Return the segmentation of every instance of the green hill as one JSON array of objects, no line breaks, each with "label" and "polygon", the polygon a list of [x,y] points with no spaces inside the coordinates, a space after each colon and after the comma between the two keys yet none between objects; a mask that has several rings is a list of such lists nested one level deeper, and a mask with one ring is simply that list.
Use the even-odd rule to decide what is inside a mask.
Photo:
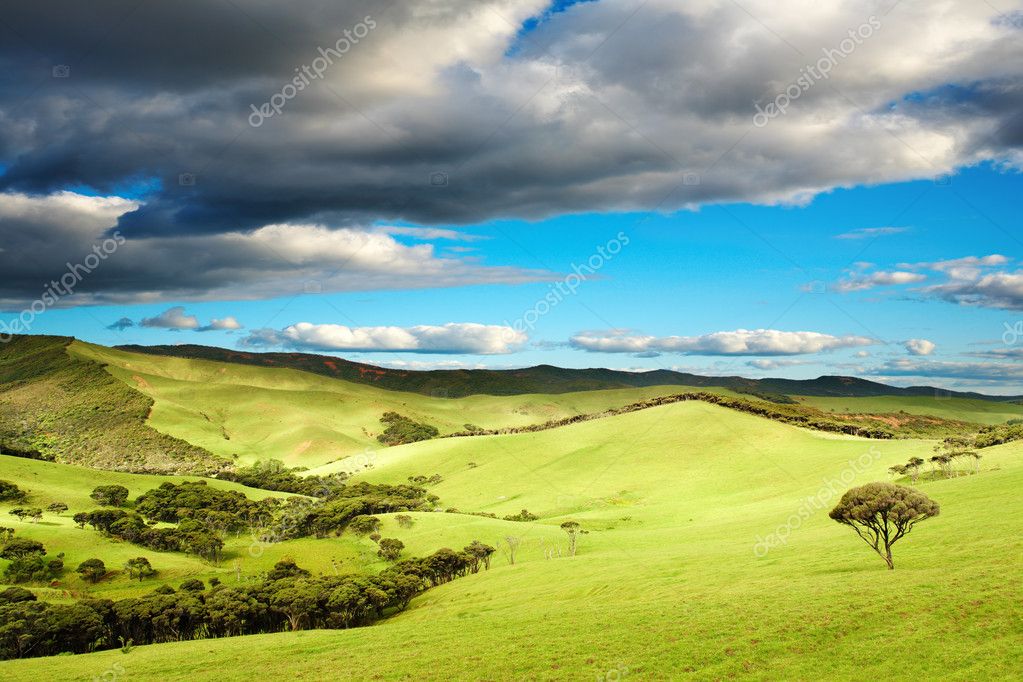
[{"label": "green hill", "polygon": [[[541,517],[533,524],[449,513],[418,513],[413,529],[386,528],[420,553],[475,536],[502,549],[492,569],[436,588],[415,600],[408,611],[371,627],[342,631],[313,631],[139,647],[126,655],[116,651],[2,663],[5,680],[90,679],[118,666],[133,678],[151,680],[243,680],[259,674],[317,679],[338,676],[354,679],[729,679],[1010,679],[1023,663],[1018,617],[1023,599],[1015,580],[1023,553],[1023,504],[1016,492],[1023,483],[1023,442],[987,448],[979,475],[921,481],[919,487],[942,505],[941,515],[924,523],[896,547],[896,571],[890,571],[853,533],[826,517],[837,496],[852,485],[885,478],[887,465],[930,452],[931,441],[877,441],[813,432],[699,402],[689,401],[537,433],[428,441],[386,449],[358,480],[401,482],[414,473],[440,473],[444,480],[432,488],[445,506],[504,515],[527,509]],[[567,537],[557,526],[569,518],[586,528],[577,557],[567,556]],[[310,540],[294,554],[300,564],[319,561],[334,540]],[[515,564],[507,560],[508,537],[518,538]]]},{"label": "green hill", "polygon": [[0,451],[35,458],[83,464],[99,468],[129,471],[178,472],[211,472],[223,467],[223,462],[202,448],[153,429],[146,423],[154,401],[109,375],[100,364],[67,352],[74,340],[66,337],[20,336],[0,347]]}]

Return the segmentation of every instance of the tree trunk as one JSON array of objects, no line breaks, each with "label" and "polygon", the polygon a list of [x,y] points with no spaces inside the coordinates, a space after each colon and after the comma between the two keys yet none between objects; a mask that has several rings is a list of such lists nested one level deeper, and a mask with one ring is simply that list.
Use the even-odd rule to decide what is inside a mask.
[{"label": "tree trunk", "polygon": [[892,557],[892,553],[890,547],[886,547],[886,551],[885,560],[887,564],[889,570],[894,570],[894,566]]}]

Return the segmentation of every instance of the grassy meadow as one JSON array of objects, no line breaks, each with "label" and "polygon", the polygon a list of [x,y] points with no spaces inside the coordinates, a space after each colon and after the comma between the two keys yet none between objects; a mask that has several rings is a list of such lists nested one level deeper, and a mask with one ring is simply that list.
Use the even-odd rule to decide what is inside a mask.
[{"label": "grassy meadow", "polygon": [[[315,631],[166,644],[77,656],[1,663],[7,679],[89,679],[121,665],[125,679],[248,679],[256,674],[318,680],[339,673],[354,679],[810,679],[922,679],[1008,679],[1023,667],[1023,594],[1018,579],[1023,563],[1023,443],[987,448],[980,475],[921,481],[918,486],[942,505],[941,515],[924,523],[895,547],[896,571],[892,571],[849,529],[827,519],[827,512],[846,487],[885,478],[888,465],[931,451],[927,441],[873,441],[806,431],[701,403],[683,403],[538,433],[431,441],[386,449],[359,479],[397,482],[412,474],[441,474],[445,480],[432,488],[445,507],[508,514],[526,508],[542,517],[535,523],[520,523],[442,512],[415,514],[415,525],[406,531],[385,517],[385,535],[402,538],[413,555],[479,538],[500,548],[491,570],[435,588],[414,600],[409,610],[372,627],[343,631]],[[323,572],[322,558],[347,541],[357,555],[359,541],[342,538],[282,543],[298,563]],[[577,556],[568,556],[567,538],[557,525],[570,518],[584,527]],[[508,537],[518,538],[514,565],[508,560]]]}]

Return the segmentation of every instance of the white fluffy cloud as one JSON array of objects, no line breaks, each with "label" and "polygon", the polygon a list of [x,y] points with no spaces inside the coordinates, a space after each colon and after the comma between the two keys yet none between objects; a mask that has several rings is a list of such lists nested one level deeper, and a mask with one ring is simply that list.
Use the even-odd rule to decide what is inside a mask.
[{"label": "white fluffy cloud", "polygon": [[865,337],[848,335],[839,337],[823,333],[803,331],[792,332],[766,329],[748,330],[741,329],[733,331],[723,331],[701,336],[679,336],[661,337],[634,335],[625,332],[615,331],[602,334],[586,333],[577,334],[570,339],[570,345],[575,348],[592,352],[652,354],[669,353],[691,355],[756,356],[799,355],[876,344],[875,340]]},{"label": "white fluffy cloud", "polygon": [[242,329],[243,325],[239,323],[235,317],[231,316],[227,316],[223,318],[215,318],[211,320],[210,324],[199,327],[196,331],[202,332],[209,331],[230,331]]},{"label": "white fluffy cloud", "polygon": [[439,325],[356,327],[334,324],[316,324],[301,322],[279,330],[266,329],[254,330],[242,343],[247,346],[278,346],[301,350],[367,352],[398,352],[448,354],[457,353],[487,355],[513,353],[529,339],[526,334],[507,326],[472,323],[450,323]]},{"label": "white fluffy cloud", "polygon": [[932,354],[936,347],[936,344],[926,339],[910,339],[903,344],[909,354],[916,356],[926,356]]},{"label": "white fluffy cloud", "polygon": [[846,279],[841,280],[832,286],[832,290],[843,293],[869,290],[881,286],[899,285],[922,282],[927,279],[924,274],[905,271],[880,271],[872,273],[852,276]]},{"label": "white fluffy cloud", "polygon": [[756,359],[746,363],[747,365],[756,369],[765,370],[773,370],[797,366],[805,365],[810,363],[806,361],[778,359]]},{"label": "white fluffy cloud", "polygon": [[1006,265],[1010,260],[1004,256],[996,254],[983,257],[971,257],[922,265],[946,274],[948,278],[946,282],[925,288],[923,291],[927,294],[956,304],[1013,310],[1023,310],[1023,271],[994,270],[998,267]]},{"label": "white fluffy cloud", "polygon": [[163,328],[176,330],[187,329],[197,329],[199,326],[199,322],[196,316],[186,314],[184,307],[180,306],[176,306],[168,309],[155,317],[145,318],[140,322],[140,326],[154,328]]}]

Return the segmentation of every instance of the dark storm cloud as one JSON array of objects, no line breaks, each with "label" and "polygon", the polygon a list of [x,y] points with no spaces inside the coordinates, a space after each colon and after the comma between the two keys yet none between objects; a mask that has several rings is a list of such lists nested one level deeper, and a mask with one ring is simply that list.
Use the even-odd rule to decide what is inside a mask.
[{"label": "dark storm cloud", "polygon": [[[144,267],[151,267],[156,298],[175,287],[196,298],[230,290],[229,272],[247,271],[238,281],[248,297],[259,268],[241,264],[226,251],[237,237],[276,224],[355,228],[384,219],[426,224],[469,223],[501,216],[536,218],[567,212],[611,210],[670,210],[711,201],[799,202],[833,187],[935,176],[988,157],[1018,166],[1018,97],[1023,46],[1017,25],[993,20],[996,11],[982,4],[913,5],[848,2],[794,8],[765,0],[680,2],[584,2],[550,15],[523,35],[522,22],[545,11],[545,0],[397,0],[385,3],[176,2],[172,3],[94,2],[3,3],[0,29],[0,189],[0,203],[25,194],[47,194],[82,184],[113,195],[138,182],[156,188],[102,229],[119,229],[136,251],[132,274],[112,272],[102,285],[109,295],[141,296]],[[803,70],[868,22],[876,27],[766,126],[753,125],[754,104],[767,105],[796,82]],[[287,93],[288,82],[343,39],[348,47],[300,92]],[[182,268],[167,264],[173,250],[203,259],[209,269],[182,280]],[[283,248],[265,240],[289,235],[265,231],[256,251]],[[219,241],[207,257],[196,240],[204,236]],[[968,84],[960,97],[940,92],[948,84]],[[24,276],[16,270],[6,288],[10,295]],[[280,113],[251,117],[273,101]],[[18,226],[11,217],[0,228],[5,238]],[[52,223],[35,229],[55,236],[62,228]]]}]

